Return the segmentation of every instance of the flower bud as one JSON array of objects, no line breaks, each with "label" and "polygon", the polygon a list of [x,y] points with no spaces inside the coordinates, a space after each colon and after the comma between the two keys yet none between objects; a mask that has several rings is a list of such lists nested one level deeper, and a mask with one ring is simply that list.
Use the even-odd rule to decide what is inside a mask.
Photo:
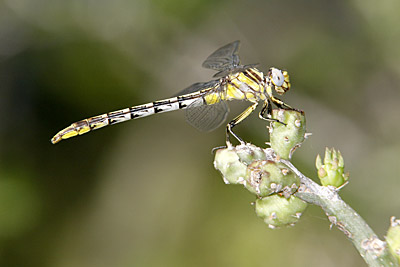
[{"label": "flower bud", "polygon": [[220,171],[226,184],[239,184],[244,182],[246,174],[247,166],[239,160],[239,157],[236,152],[235,148],[228,148],[224,149],[218,149],[215,156],[214,165],[215,168]]},{"label": "flower bud", "polygon": [[279,195],[275,194],[261,199],[257,199],[255,203],[255,210],[257,215],[264,220],[265,223],[271,228],[275,228],[283,226],[291,226],[295,224],[300,218],[307,206],[307,203],[294,196],[290,196],[288,199]]},{"label": "flower bud", "polygon": [[270,127],[270,141],[271,147],[281,158],[286,159],[290,159],[295,149],[301,145],[305,138],[305,125],[306,127],[304,112],[295,110],[275,109],[272,112],[272,118],[277,120],[280,122],[271,122]]},{"label": "flower bud", "polygon": [[281,193],[287,198],[295,192],[299,186],[300,180],[298,176],[297,176],[284,165],[281,163],[277,163],[273,161],[265,160],[259,160],[253,162],[247,167],[245,187],[251,192],[259,197],[265,197],[274,193]]},{"label": "flower bud", "polygon": [[317,173],[322,185],[326,186],[331,185],[329,186],[339,187],[348,181],[349,173],[344,173],[344,160],[340,152],[341,151],[336,151],[333,147],[332,149],[326,148],[325,153],[324,161],[322,162],[320,155],[317,155],[316,159],[316,163]]}]

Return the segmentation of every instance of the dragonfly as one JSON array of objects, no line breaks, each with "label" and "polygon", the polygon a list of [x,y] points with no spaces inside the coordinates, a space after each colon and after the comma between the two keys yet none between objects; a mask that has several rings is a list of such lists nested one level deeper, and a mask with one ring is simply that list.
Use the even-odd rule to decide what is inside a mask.
[{"label": "dragonfly", "polygon": [[260,102],[264,103],[258,117],[265,120],[280,122],[271,117],[272,109],[272,103],[281,109],[296,110],[273,95],[273,90],[280,96],[289,90],[291,86],[288,72],[274,67],[270,68],[266,75],[257,68],[257,64],[241,65],[238,53],[241,41],[234,41],[216,50],[203,62],[202,67],[217,71],[212,81],[195,83],[170,98],[106,113],[78,121],[57,133],[50,141],[55,144],[65,139],[80,135],[111,125],[160,113],[184,109],[187,122],[201,131],[211,131],[219,127],[226,119],[229,109],[226,101],[237,100],[248,101],[252,104],[226,125],[226,143],[228,147],[232,145],[230,141],[230,136],[236,138],[241,144],[245,143],[232,129],[254,112]]}]

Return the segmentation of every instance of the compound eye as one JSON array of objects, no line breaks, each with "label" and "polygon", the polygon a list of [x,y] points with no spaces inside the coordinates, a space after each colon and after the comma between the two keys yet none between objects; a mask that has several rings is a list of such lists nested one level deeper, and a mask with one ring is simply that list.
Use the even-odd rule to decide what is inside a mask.
[{"label": "compound eye", "polygon": [[282,86],[284,82],[284,76],[281,70],[274,68],[273,67],[270,71],[271,73],[271,77],[272,83],[276,86]]}]

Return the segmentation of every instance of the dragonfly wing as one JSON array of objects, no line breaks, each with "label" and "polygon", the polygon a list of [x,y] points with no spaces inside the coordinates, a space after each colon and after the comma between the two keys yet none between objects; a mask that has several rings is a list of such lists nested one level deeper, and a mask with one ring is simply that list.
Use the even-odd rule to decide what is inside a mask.
[{"label": "dragonfly wing", "polygon": [[224,46],[220,48],[214,52],[203,62],[202,67],[216,70],[221,71],[229,69],[233,69],[240,64],[240,60],[238,54],[239,47],[240,41],[237,40]]},{"label": "dragonfly wing", "polygon": [[201,82],[195,83],[186,88],[174,95],[172,96],[175,97],[185,95],[200,91],[202,90],[216,87],[220,82],[219,80],[211,80],[213,81],[205,82]]},{"label": "dragonfly wing", "polygon": [[214,100],[215,104],[209,105],[205,105],[203,97],[198,99],[190,105],[188,107],[185,114],[187,122],[191,125],[197,129],[201,131],[211,131],[215,129],[221,125],[226,119],[229,109],[226,101],[221,100],[218,96],[220,94],[216,93],[212,95],[217,98]]},{"label": "dragonfly wing", "polygon": [[241,65],[237,66],[233,69],[230,69],[222,70],[213,75],[214,78],[219,77],[224,77],[230,74],[233,74],[238,72],[242,72],[250,68],[256,67],[260,63],[254,63],[256,64]]}]

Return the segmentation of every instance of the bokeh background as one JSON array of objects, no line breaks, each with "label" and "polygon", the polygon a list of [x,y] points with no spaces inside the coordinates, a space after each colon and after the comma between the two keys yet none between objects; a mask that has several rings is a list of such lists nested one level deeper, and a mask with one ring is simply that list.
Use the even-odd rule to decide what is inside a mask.
[{"label": "bokeh background", "polygon": [[[315,179],[314,161],[316,155],[333,146],[342,152],[351,183],[341,191],[341,196],[362,215],[382,239],[393,215],[400,216],[399,188],[400,116],[400,2],[395,0],[303,1],[120,0],[52,0],[2,0],[0,7],[0,266],[258,266],[362,266],[364,262],[340,231],[330,228],[327,218],[318,207],[309,207],[296,227],[270,230],[254,213],[251,203],[255,198],[239,186],[226,186],[213,166],[212,148],[224,145],[224,127],[208,134],[199,132],[185,123],[183,112],[173,112],[121,124],[52,145],[49,140],[54,134],[74,121],[106,112],[169,97],[194,82],[209,80],[213,72],[201,68],[201,63],[212,52],[221,46],[238,39],[242,40],[241,57],[243,63],[258,63],[265,72],[271,66],[287,69],[291,76],[293,88],[283,98],[287,103],[306,112],[308,132],[313,134],[294,155],[293,162],[305,174]],[[235,130],[246,140],[261,146],[268,138],[266,124],[254,115]],[[230,119],[242,110],[248,103],[231,103]]]}]

